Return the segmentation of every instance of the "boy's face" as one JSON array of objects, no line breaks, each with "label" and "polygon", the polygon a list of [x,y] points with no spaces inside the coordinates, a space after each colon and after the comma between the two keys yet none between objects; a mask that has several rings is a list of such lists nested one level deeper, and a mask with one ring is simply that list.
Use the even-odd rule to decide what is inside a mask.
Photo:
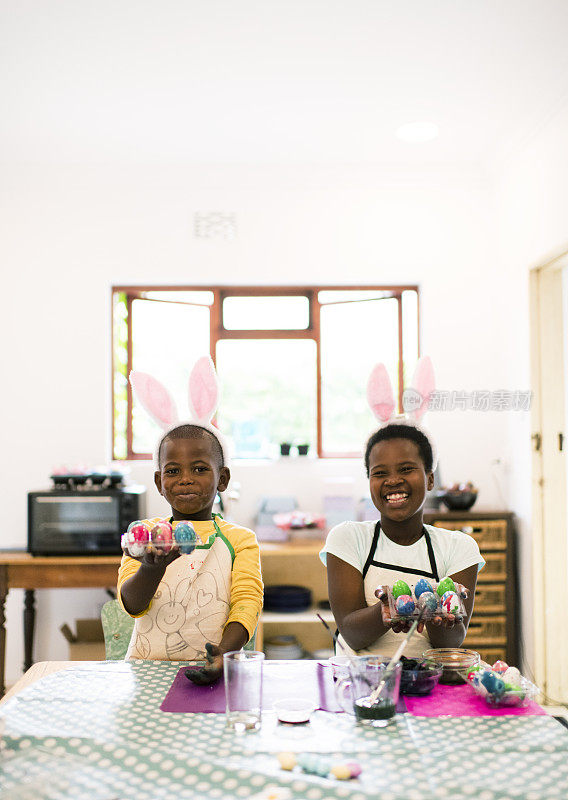
[{"label": "boy's face", "polygon": [[378,442],[373,446],[369,459],[370,493],[374,504],[384,518],[399,522],[406,521],[422,509],[425,499],[426,491],[433,488],[434,477],[432,472],[427,473],[418,447],[413,441],[403,438],[397,438]]},{"label": "boy's face", "polygon": [[210,519],[213,505],[217,492],[226,490],[231,475],[227,466],[219,469],[214,449],[214,445],[209,435],[205,435],[201,438],[193,439],[165,439],[161,449],[160,470],[155,472],[155,483],[158,490],[171,506],[174,520],[203,520]]}]

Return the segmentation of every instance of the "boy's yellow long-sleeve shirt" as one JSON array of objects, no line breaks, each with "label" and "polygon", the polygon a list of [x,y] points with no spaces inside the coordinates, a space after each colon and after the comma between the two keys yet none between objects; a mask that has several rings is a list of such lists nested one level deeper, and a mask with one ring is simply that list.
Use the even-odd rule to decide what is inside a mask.
[{"label": "boy's yellow long-sleeve shirt", "polygon": [[[263,585],[261,575],[259,546],[253,531],[217,517],[220,535],[216,530],[213,520],[191,522],[198,536],[198,545],[192,555],[182,555],[168,566],[154,596],[147,609],[135,618],[135,628],[126,658],[189,660],[203,657],[205,642],[210,641],[217,645],[224,629],[231,622],[240,622],[251,637],[255,631],[263,603]],[[119,570],[117,586],[117,595],[122,606],[121,586],[140,569],[140,562],[124,554]],[[145,520],[151,525],[160,519]]]}]

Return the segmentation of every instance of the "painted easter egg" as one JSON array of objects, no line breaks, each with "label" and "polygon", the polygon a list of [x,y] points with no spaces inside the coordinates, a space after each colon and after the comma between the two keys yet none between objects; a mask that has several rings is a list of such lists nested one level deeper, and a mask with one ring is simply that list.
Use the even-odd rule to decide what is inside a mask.
[{"label": "painted easter egg", "polygon": [[522,682],[522,677],[520,671],[515,667],[509,667],[502,675],[503,680],[507,682],[516,686],[520,686]]},{"label": "painted easter egg", "polygon": [[437,593],[441,598],[447,591],[455,592],[456,590],[455,584],[453,580],[449,577],[444,577],[440,582],[437,588]]},{"label": "painted easter egg", "polygon": [[303,771],[310,774],[315,774],[324,777],[329,774],[332,764],[331,759],[314,753],[303,753],[297,755],[297,762]]},{"label": "painted easter egg", "polygon": [[411,591],[409,585],[403,580],[396,580],[392,587],[392,592],[395,599],[402,595],[411,595]]},{"label": "painted easter egg", "polygon": [[502,660],[498,660],[492,665],[492,669],[497,672],[501,674],[505,673],[508,668],[508,664]]},{"label": "painted easter egg", "polygon": [[280,752],[277,756],[281,769],[288,771],[293,770],[296,765],[296,757],[294,753],[290,752]]},{"label": "painted easter egg", "polygon": [[174,532],[174,536],[175,540],[179,546],[180,551],[184,554],[190,554],[195,550],[197,539],[197,535],[193,526],[189,521],[181,521],[177,523]]},{"label": "painted easter egg", "polygon": [[160,521],[153,526],[150,532],[151,540],[154,545],[165,553],[168,553],[171,549],[173,539],[172,538],[172,525],[167,521]]},{"label": "painted easter egg", "polygon": [[502,694],[505,688],[505,683],[499,675],[491,670],[484,670],[481,675],[480,682],[487,690],[490,694]]},{"label": "painted easter egg", "polygon": [[352,777],[350,767],[346,764],[335,764],[331,769],[331,774],[338,780],[348,780]]},{"label": "painted easter egg", "polygon": [[434,590],[432,586],[425,578],[421,578],[416,584],[414,593],[417,600],[424,592],[433,593]]},{"label": "painted easter egg", "polygon": [[356,778],[362,773],[362,768],[359,762],[355,761],[348,761],[344,764],[349,767],[350,773],[350,778]]},{"label": "painted easter egg", "polygon": [[458,614],[460,610],[460,602],[458,596],[452,591],[448,591],[444,593],[441,599],[441,603],[442,609],[445,614]]},{"label": "painted easter egg", "polygon": [[397,612],[402,616],[410,616],[415,609],[415,604],[410,595],[400,595],[395,602],[395,607]]},{"label": "painted easter egg", "polygon": [[431,591],[424,591],[419,597],[417,601],[417,606],[419,609],[426,608],[427,611],[434,612],[438,609],[438,600],[435,594]]},{"label": "painted easter egg", "polygon": [[125,539],[126,548],[129,554],[134,557],[139,557],[143,555],[150,538],[149,528],[144,522],[136,521],[131,523],[128,527]]}]

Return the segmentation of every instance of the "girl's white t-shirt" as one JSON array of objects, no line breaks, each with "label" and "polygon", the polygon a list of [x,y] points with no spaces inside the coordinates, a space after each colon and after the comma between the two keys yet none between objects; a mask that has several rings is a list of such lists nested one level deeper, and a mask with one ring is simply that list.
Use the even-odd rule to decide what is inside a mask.
[{"label": "girl's white t-shirt", "polygon": [[[409,573],[430,574],[432,569],[425,536],[409,546],[400,545],[390,540],[381,530],[371,565],[364,582],[365,599],[369,606],[379,602],[373,593],[379,584],[391,584],[397,577],[410,578]],[[439,579],[451,575],[475,564],[481,569],[485,563],[474,538],[460,531],[453,531],[425,525],[430,537]],[[321,560],[325,565],[328,552],[348,563],[362,573],[372,544],[376,521],[354,522],[348,521],[335,526],[329,533],[324,547],[320,553]],[[380,653],[386,656],[393,655],[403,634],[389,630],[372,645],[359,654]],[[430,646],[426,628],[422,634],[416,633],[407,645],[407,656],[418,657]],[[341,636],[339,636],[343,651],[354,653]],[[396,568],[403,568],[405,572],[398,573]]]},{"label": "girl's white t-shirt", "polygon": [[[453,574],[477,563],[479,571],[486,564],[473,537],[461,531],[449,530],[429,525],[424,525],[430,535],[440,578]],[[319,555],[325,566],[327,553],[331,553],[362,572],[367,559],[372,542],[376,521],[346,521],[336,526],[329,531],[325,544]],[[429,569],[429,563],[426,542],[423,536],[414,544],[406,546],[396,544],[381,531],[374,560],[386,563],[403,565],[409,568]]]}]

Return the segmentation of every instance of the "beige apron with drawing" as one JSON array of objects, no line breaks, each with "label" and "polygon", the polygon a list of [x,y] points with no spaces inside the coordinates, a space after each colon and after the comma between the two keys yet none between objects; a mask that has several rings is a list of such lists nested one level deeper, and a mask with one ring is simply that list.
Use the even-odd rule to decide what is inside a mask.
[{"label": "beige apron with drawing", "polygon": [[169,564],[145,615],[135,618],[135,626],[126,656],[127,659],[177,660],[205,660],[205,642],[219,644],[229,613],[233,551],[214,518],[215,532],[211,534],[207,542],[197,545],[193,553],[181,556]]},{"label": "beige apron with drawing", "polygon": [[[410,568],[402,565],[379,562],[375,558],[379,537],[386,534],[381,531],[380,522],[377,522],[371,545],[363,571],[364,589],[366,602],[370,606],[379,602],[375,595],[375,590],[382,585],[392,585],[397,580],[401,578],[410,584],[414,584],[421,578],[428,578],[438,582],[439,577],[430,535],[424,526],[423,531],[423,539],[426,546],[424,569]],[[394,655],[406,633],[396,633],[390,629],[369,648],[356,651],[352,650],[340,635],[338,639],[345,650],[337,646],[336,651],[339,656],[345,651],[354,655],[380,654],[388,657]],[[421,633],[416,632],[411,638],[405,650],[405,657],[421,658],[423,652],[431,647],[426,629]]]}]

